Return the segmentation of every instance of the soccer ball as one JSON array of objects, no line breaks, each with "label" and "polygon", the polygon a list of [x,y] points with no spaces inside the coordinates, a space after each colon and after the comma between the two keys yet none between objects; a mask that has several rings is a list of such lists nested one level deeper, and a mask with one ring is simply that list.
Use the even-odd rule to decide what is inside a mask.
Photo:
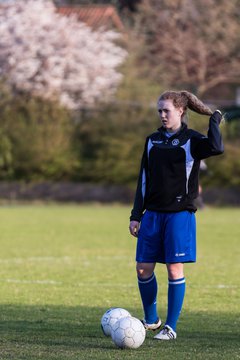
[{"label": "soccer ball", "polygon": [[116,346],[120,348],[126,348],[135,349],[139,347],[143,344],[146,335],[146,331],[142,323],[139,319],[132,317],[126,317],[118,320],[114,325],[111,334],[112,339]]},{"label": "soccer ball", "polygon": [[104,334],[104,335],[109,336],[111,336],[111,332],[114,324],[121,318],[129,316],[131,316],[131,314],[126,310],[122,308],[111,308],[107,310],[102,317],[101,322],[101,327]]}]

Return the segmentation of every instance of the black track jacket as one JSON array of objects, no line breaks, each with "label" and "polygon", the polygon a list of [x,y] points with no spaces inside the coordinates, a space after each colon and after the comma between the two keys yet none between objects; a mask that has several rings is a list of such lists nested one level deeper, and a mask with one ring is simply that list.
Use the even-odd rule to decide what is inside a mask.
[{"label": "black track jacket", "polygon": [[189,128],[183,122],[180,130],[169,138],[165,134],[165,129],[162,127],[156,132],[147,137],[144,150],[135,198],[134,205],[131,213],[130,220],[135,220],[140,222],[143,213],[145,209],[154,211],[165,212],[177,212],[186,210],[193,211],[197,210],[194,204],[194,200],[198,195],[198,184],[200,160],[215,155],[223,153],[223,146],[221,134],[219,128],[219,124],[221,120],[221,114],[217,111],[210,117],[207,137]]}]

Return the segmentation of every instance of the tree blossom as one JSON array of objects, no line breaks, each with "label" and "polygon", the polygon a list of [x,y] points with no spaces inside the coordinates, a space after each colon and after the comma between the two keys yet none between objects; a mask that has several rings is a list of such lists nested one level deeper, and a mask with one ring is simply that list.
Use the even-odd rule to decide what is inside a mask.
[{"label": "tree blossom", "polygon": [[74,16],[66,17],[57,13],[54,4],[49,0],[19,0],[0,7],[0,76],[5,79],[15,92],[23,91],[28,92],[32,95],[50,99],[58,99],[62,105],[72,109],[93,105],[98,100],[104,101],[111,97],[120,81],[122,76],[117,70],[118,66],[122,64],[127,54],[124,49],[116,45],[115,41],[119,36],[116,32],[103,30],[93,31],[86,25],[80,22]]}]

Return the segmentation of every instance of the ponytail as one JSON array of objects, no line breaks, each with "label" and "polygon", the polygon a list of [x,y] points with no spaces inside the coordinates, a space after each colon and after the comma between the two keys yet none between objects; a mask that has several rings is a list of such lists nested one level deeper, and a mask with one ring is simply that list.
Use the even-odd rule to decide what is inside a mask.
[{"label": "ponytail", "polygon": [[165,92],[159,97],[158,102],[162,100],[172,100],[175,107],[177,108],[182,107],[184,111],[184,116],[186,113],[188,108],[193,111],[200,114],[207,115],[212,115],[212,113],[211,109],[207,106],[199,99],[193,94],[185,90],[177,92],[178,91],[167,91]]},{"label": "ponytail", "polygon": [[180,91],[181,96],[183,96],[187,98],[187,107],[191,110],[200,114],[207,115],[212,115],[212,113],[211,109],[207,106],[199,99],[193,94],[189,92],[184,90],[185,91]]}]

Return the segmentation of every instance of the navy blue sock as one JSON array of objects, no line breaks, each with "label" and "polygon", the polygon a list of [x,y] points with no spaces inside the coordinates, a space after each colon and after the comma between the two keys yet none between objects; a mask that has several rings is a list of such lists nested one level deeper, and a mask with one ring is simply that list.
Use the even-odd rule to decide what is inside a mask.
[{"label": "navy blue sock", "polygon": [[138,284],[141,297],[145,316],[145,321],[150,324],[155,322],[158,318],[157,311],[157,305],[156,301],[157,297],[157,283],[156,278],[154,272],[150,277],[146,279],[142,279],[138,277]]},{"label": "navy blue sock", "polygon": [[166,325],[168,325],[175,331],[176,331],[176,327],[179,316],[182,308],[185,292],[185,278],[181,278],[176,280],[170,280],[169,278],[168,289],[168,311],[167,316]]}]

